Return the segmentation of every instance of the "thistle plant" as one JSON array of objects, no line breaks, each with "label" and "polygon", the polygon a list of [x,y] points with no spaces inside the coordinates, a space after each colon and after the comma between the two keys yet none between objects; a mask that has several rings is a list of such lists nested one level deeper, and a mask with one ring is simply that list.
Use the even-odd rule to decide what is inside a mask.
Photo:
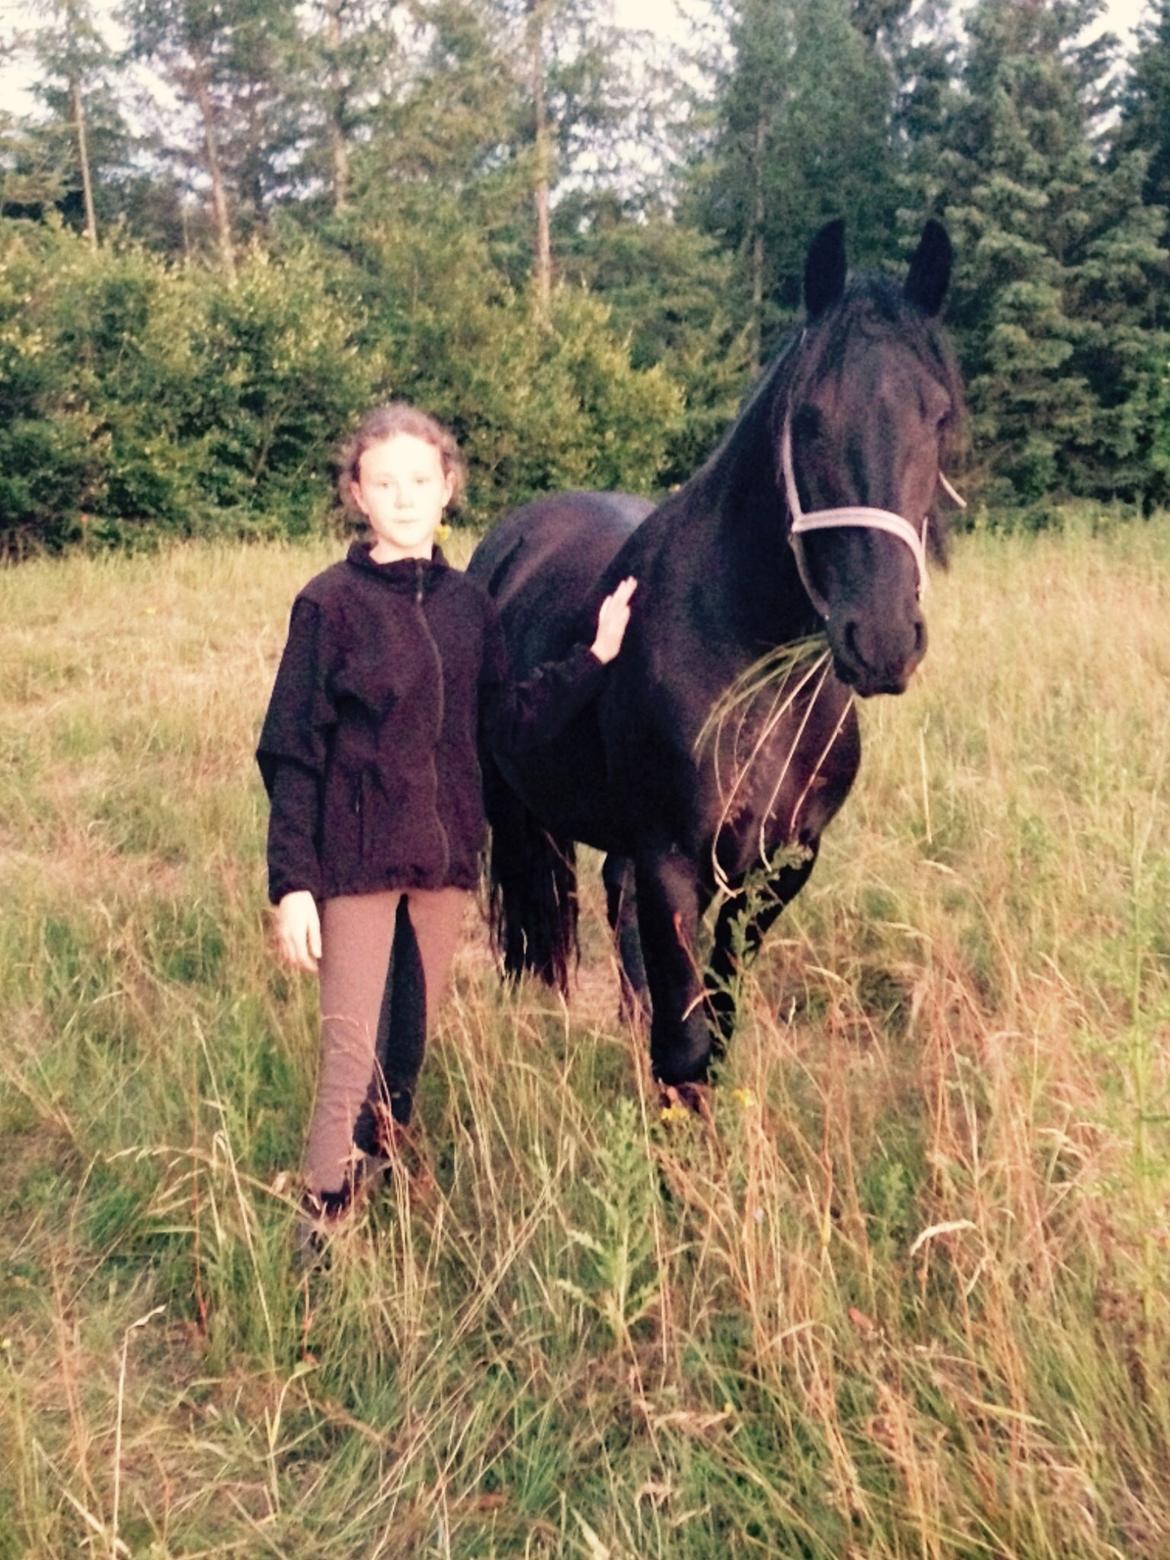
[{"label": "thistle plant", "polygon": [[602,1175],[588,1190],[599,1215],[594,1229],[568,1228],[569,1242],[584,1256],[582,1281],[558,1278],[558,1286],[599,1317],[620,1349],[630,1347],[632,1328],[650,1313],[657,1302],[662,1282],[656,1251],[657,1194],[649,1148],[635,1101],[623,1098],[613,1110],[597,1156]]}]

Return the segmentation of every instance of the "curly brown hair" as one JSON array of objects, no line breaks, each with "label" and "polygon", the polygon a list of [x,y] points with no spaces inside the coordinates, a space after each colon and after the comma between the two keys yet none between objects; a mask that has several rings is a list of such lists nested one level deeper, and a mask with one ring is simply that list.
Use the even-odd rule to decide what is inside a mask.
[{"label": "curly brown hair", "polygon": [[338,494],[342,507],[352,515],[357,516],[350,485],[359,479],[361,458],[370,447],[401,434],[409,435],[434,446],[439,452],[444,473],[452,482],[451,505],[457,507],[463,495],[466,479],[465,463],[453,434],[430,414],[406,402],[396,401],[373,409],[365,415],[353,435],[340,447],[337,457],[337,476]]}]

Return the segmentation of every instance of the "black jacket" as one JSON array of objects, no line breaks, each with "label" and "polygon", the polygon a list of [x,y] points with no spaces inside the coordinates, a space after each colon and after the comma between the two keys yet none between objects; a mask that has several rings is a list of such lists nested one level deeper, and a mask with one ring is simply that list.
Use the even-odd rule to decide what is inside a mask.
[{"label": "black jacket", "polygon": [[389,888],[474,887],[486,829],[477,745],[480,728],[495,746],[516,750],[553,737],[600,687],[604,667],[584,645],[515,686],[509,684],[507,652],[496,609],[483,588],[441,558],[374,563],[368,544],[354,543],[345,558],[310,581],[294,601],[288,634],[256,754],[271,806],[268,839],[269,897],[274,904],[292,890],[310,890],[319,900]]}]

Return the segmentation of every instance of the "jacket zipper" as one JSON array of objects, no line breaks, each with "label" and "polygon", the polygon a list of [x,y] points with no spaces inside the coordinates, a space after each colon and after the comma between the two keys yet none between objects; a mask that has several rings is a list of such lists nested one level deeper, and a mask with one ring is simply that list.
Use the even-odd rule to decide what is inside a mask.
[{"label": "jacket zipper", "polygon": [[437,677],[437,716],[435,738],[431,755],[431,763],[435,819],[441,843],[443,864],[440,876],[445,880],[450,864],[450,847],[448,834],[442,822],[439,809],[439,788],[437,762],[437,751],[442,732],[445,710],[445,702],[442,658],[425,614],[423,585],[424,575],[424,564],[419,560],[416,570],[416,603],[425,636],[435,657]]}]

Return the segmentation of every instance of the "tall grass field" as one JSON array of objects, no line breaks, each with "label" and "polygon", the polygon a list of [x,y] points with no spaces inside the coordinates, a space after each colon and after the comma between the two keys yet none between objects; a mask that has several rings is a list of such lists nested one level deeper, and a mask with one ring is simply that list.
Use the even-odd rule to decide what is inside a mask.
[{"label": "tall grass field", "polygon": [[323,1270],[293,1261],[295,1176],[315,1069],[315,988],[270,957],[264,898],[262,793],[251,755],[295,589],[337,550],[268,545],[26,564],[0,573],[0,1557],[636,1557],[779,1556],[815,1560],[1170,1557],[1170,526],[1154,523],[1075,525],[1063,534],[965,537],[927,600],[932,647],[906,696],[862,705],[864,768],[807,889],[776,926],[752,972],[709,1122],[658,1107],[641,1035],[623,1027],[594,858],[582,863],[583,955],[573,997],[498,985],[481,921],[472,915],[432,1047],[402,1173],[367,1203]]}]

